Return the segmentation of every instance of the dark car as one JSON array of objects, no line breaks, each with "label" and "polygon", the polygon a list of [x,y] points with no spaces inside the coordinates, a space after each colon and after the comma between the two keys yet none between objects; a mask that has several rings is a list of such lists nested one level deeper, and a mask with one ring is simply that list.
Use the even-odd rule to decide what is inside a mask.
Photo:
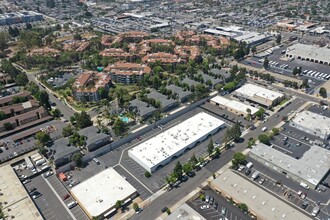
[{"label": "dark car", "polygon": [[218,203],[216,202],[214,202],[213,207],[216,211],[218,207]]},{"label": "dark car", "polygon": [[162,213],[165,213],[168,209],[168,207],[163,207],[161,210]]},{"label": "dark car", "polygon": [[245,175],[249,175],[251,173],[251,169],[246,169],[245,174]]},{"label": "dark car", "polygon": [[70,196],[71,195],[67,194],[65,196],[64,195],[62,199],[65,200],[69,198]]},{"label": "dark car", "polygon": [[185,175],[183,175],[181,179],[182,182],[186,182],[188,179],[189,178]]},{"label": "dark car", "polygon": [[29,189],[29,193],[31,193],[37,190],[34,186],[33,188]]},{"label": "dark car", "polygon": [[187,174],[189,177],[194,177],[195,176],[195,172],[192,171]]},{"label": "dark car", "polygon": [[307,205],[308,207],[309,202],[308,201],[304,201],[302,205],[302,208],[305,209],[306,209]]}]

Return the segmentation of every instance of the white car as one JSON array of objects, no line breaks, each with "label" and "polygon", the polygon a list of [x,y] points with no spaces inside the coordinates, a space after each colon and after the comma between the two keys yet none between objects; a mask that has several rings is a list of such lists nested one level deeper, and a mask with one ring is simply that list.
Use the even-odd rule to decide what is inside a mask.
[{"label": "white car", "polygon": [[238,169],[238,171],[241,171],[245,169],[245,166],[244,165],[240,165]]},{"label": "white car", "polygon": [[77,205],[77,202],[75,201],[73,201],[68,204],[67,205],[68,208],[71,209]]},{"label": "white car", "polygon": [[42,175],[46,178],[50,176],[53,175],[53,172],[51,171],[49,171],[44,174]]},{"label": "white car", "polygon": [[205,209],[209,209],[211,207],[208,205],[203,205],[200,207],[203,211]]}]

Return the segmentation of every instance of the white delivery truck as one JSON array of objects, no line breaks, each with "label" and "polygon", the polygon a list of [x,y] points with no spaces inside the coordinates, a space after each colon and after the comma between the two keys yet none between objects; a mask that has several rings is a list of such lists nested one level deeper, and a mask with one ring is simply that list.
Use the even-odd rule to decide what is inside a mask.
[{"label": "white delivery truck", "polygon": [[43,158],[35,162],[36,166],[39,166],[46,162],[47,161]]}]

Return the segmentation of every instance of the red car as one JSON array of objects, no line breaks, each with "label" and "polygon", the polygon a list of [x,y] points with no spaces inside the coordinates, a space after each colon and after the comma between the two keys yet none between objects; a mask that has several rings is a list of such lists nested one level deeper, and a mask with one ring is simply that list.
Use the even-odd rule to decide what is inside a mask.
[{"label": "red car", "polygon": [[308,194],[305,193],[301,194],[300,198],[301,197],[303,199],[304,199],[308,196],[306,195]]},{"label": "red car", "polygon": [[63,200],[65,200],[69,198],[71,196],[69,194],[65,194],[67,195],[63,196]]}]

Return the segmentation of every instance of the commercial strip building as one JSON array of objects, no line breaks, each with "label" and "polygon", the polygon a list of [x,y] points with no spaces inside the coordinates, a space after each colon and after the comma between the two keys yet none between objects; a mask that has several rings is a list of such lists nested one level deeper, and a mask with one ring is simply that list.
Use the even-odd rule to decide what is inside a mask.
[{"label": "commercial strip building", "polygon": [[221,175],[211,182],[211,186],[222,195],[228,199],[232,199],[236,204],[243,203],[247,204],[250,212],[258,219],[291,220],[293,219],[298,220],[306,220],[310,218],[299,211],[266,191],[262,189],[257,185],[249,181],[229,169],[224,171]]},{"label": "commercial strip building", "polygon": [[[230,100],[221,96],[216,96],[210,100],[210,103],[218,106],[222,109],[224,109],[237,115],[239,115],[245,117],[250,114],[253,118],[258,111],[258,109],[256,108],[241,102],[234,100]],[[251,111],[249,112],[248,113],[248,108]]]},{"label": "commercial strip building", "polygon": [[108,168],[79,184],[71,189],[70,192],[74,199],[78,202],[81,207],[85,212],[90,219],[96,217],[105,218],[110,215],[116,211],[115,205],[118,200],[123,201],[124,204],[128,203],[137,196],[137,192],[135,188],[131,185],[118,173],[112,168]]},{"label": "commercial strip building", "polygon": [[330,134],[330,118],[318,114],[310,111],[303,111],[297,114],[296,114],[294,118],[289,122],[291,126],[310,134],[320,137],[322,139],[328,139]]},{"label": "commercial strip building", "polygon": [[330,49],[329,49],[325,47],[317,47],[312,45],[300,44],[296,44],[287,48],[286,53],[286,57],[293,57],[299,59],[308,61],[322,64],[326,65],[330,65]]},{"label": "commercial strip building", "polygon": [[9,165],[0,167],[0,188],[1,194],[0,199],[1,207],[6,217],[7,216],[11,216],[11,219],[20,220],[25,220],[29,219],[38,220],[43,220],[43,218],[34,204],[31,198],[28,194],[21,182],[18,178],[12,167]]},{"label": "commercial strip building", "polygon": [[320,182],[329,174],[330,166],[330,152],[326,149],[313,145],[309,150],[305,152],[303,156],[298,160],[290,156],[279,151],[264,144],[261,143],[256,146],[249,152],[249,156],[254,159],[260,162],[266,166],[280,173],[284,174],[288,177],[300,183],[305,183],[311,188],[315,189]]},{"label": "commercial strip building", "polygon": [[171,160],[180,156],[187,150],[194,147],[199,143],[203,141],[213,134],[217,133],[221,129],[225,127],[225,122],[222,121],[206,113],[202,112],[157,135],[133,148],[128,151],[128,155],[135,161],[145,169],[150,172],[153,172],[170,162]]},{"label": "commercial strip building", "polygon": [[234,96],[238,97],[239,99],[251,101],[259,104],[268,108],[273,106],[279,103],[279,102],[285,98],[285,94],[277,92],[252,84],[246,84],[234,91]]}]

